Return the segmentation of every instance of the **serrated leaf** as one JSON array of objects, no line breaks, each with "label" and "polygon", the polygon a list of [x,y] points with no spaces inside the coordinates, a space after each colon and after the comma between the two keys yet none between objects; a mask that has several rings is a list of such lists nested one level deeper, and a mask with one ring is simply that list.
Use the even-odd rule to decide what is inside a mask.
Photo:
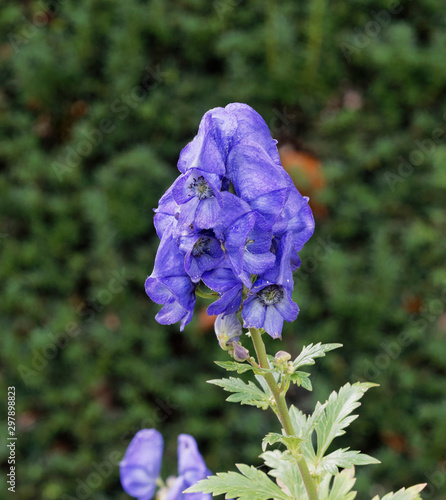
[{"label": "serrated leaf", "polygon": [[262,443],[262,451],[265,451],[268,445],[272,445],[278,443],[276,442],[281,442],[281,439],[283,438],[283,434],[273,433],[269,433],[263,438]]},{"label": "serrated leaf", "polygon": [[299,451],[302,440],[300,437],[293,435],[283,435],[276,433],[270,433],[266,435],[262,442],[262,446],[263,452],[266,448],[266,445],[270,445],[275,444],[279,442],[285,445],[287,449],[293,452]]},{"label": "serrated leaf", "polygon": [[216,364],[221,367],[228,371],[236,371],[240,374],[244,373],[248,371],[252,371],[256,374],[262,374],[272,372],[270,369],[258,368],[250,365],[246,363],[241,363],[233,361],[215,361]]},{"label": "serrated leaf", "polygon": [[395,493],[391,493],[387,494],[381,499],[377,496],[374,497],[373,500],[421,500],[421,496],[418,494],[426,487],[426,483],[422,484],[415,485],[407,489],[403,488]]},{"label": "serrated leaf", "polygon": [[266,410],[270,405],[270,394],[266,394],[256,385],[250,381],[246,384],[243,380],[233,377],[226,379],[218,379],[210,380],[207,382],[221,387],[226,391],[235,393],[227,397],[226,401],[231,402],[238,402],[243,405],[244,404],[255,406]]},{"label": "serrated leaf", "polygon": [[297,465],[295,461],[287,459],[282,452],[276,450],[263,453],[261,456],[265,461],[266,465],[271,468],[270,475],[277,478],[279,484],[282,483],[286,487],[282,489],[294,499],[306,499],[308,498],[302,478]]},{"label": "serrated leaf", "polygon": [[241,500],[269,500],[272,498],[279,500],[293,500],[290,496],[286,494],[263,472],[253,467],[242,464],[237,464],[236,466],[240,472],[217,473],[216,475],[200,481],[186,490],[185,493],[212,493],[213,495],[226,494],[227,498],[238,498]]},{"label": "serrated leaf", "polygon": [[295,434],[304,439],[306,438],[310,438],[313,431],[318,423],[324,416],[324,411],[326,404],[322,404],[318,402],[312,415],[308,416],[305,415],[293,405],[290,407],[289,411]]},{"label": "serrated leaf", "polygon": [[[265,378],[261,375],[255,375],[255,378],[264,391],[264,392],[270,396],[272,396],[272,394],[267,382],[266,382]],[[271,371],[272,374],[277,384],[278,380],[279,382],[280,377],[280,373],[273,371]]]},{"label": "serrated leaf", "polygon": [[327,476],[321,484],[319,492],[319,500],[353,500],[356,496],[356,492],[351,491],[356,481],[354,477],[354,469],[353,467],[349,469],[344,469],[342,472],[335,475],[332,486],[329,492],[328,492],[330,481],[332,476]]},{"label": "serrated leaf", "polygon": [[348,449],[339,449],[324,457],[317,468],[319,472],[327,472],[334,475],[338,473],[338,468],[351,468],[352,466],[359,465],[377,464],[381,462],[366,454],[362,454],[358,451],[349,450]]},{"label": "serrated leaf", "polygon": [[319,403],[315,411],[311,417],[307,417],[299,410],[293,406],[290,407],[289,411],[295,434],[302,439],[302,442],[300,448],[304,456],[309,463],[316,463],[316,457],[311,438],[318,415],[318,413],[321,414],[323,409]]},{"label": "serrated leaf", "polygon": [[299,371],[297,371],[290,375],[290,379],[291,381],[299,386],[301,386],[307,390],[312,392],[312,386],[311,382],[309,378],[310,374],[305,372]]},{"label": "serrated leaf", "polygon": [[223,368],[227,371],[236,371],[240,374],[253,369],[252,365],[246,364],[242,364],[237,362],[231,361],[215,361],[215,363],[219,366]]},{"label": "serrated leaf", "polygon": [[299,356],[294,360],[293,365],[295,369],[299,368],[301,366],[306,366],[315,364],[314,358],[324,357],[326,352],[328,352],[337,348],[342,347],[342,344],[332,343],[328,344],[324,344],[320,343],[314,345],[304,346]]},{"label": "serrated leaf", "polygon": [[317,435],[317,460],[320,462],[324,454],[335,437],[339,436],[345,433],[344,429],[354,420],[357,418],[357,415],[350,415],[352,411],[361,405],[358,401],[369,388],[377,385],[370,383],[356,383],[352,385],[348,383],[340,389],[339,393],[333,392],[330,396],[328,400],[323,406],[323,412],[314,427]]}]

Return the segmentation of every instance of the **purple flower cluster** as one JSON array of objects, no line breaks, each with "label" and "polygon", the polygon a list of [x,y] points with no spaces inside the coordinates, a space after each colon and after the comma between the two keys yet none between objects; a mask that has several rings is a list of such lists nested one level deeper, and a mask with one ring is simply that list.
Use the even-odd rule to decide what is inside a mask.
[{"label": "purple flower cluster", "polygon": [[[144,429],[137,433],[130,444],[120,465],[120,476],[122,486],[126,493],[140,500],[152,500],[158,482],[161,466],[163,450],[163,439],[160,433],[154,429]],[[206,478],[212,474],[207,468],[203,458],[198,450],[195,439],[191,436],[186,434],[180,434],[178,438],[178,477],[168,481],[168,485],[163,488],[157,493],[157,497],[166,500],[211,500],[211,495],[199,493],[182,494],[182,492],[202,479]]]},{"label": "purple flower cluster", "polygon": [[313,233],[314,221],[307,197],[301,195],[281,165],[276,143],[262,117],[247,104],[233,103],[223,108],[214,108],[203,116],[197,135],[181,152],[178,164],[180,175],[160,200],[154,220],[157,233],[161,241],[155,261],[154,271],[145,284],[146,292],[153,301],[163,306],[155,319],[162,324],[170,324],[181,321],[181,330],[191,320],[195,303],[195,291],[200,282],[219,294],[218,299],[208,307],[208,314],[226,315],[238,312],[242,307],[242,318],[246,327],[264,328],[273,338],[280,337],[284,320],[293,321],[297,316],[299,308],[292,300],[293,280],[292,274],[300,265],[298,253]]}]

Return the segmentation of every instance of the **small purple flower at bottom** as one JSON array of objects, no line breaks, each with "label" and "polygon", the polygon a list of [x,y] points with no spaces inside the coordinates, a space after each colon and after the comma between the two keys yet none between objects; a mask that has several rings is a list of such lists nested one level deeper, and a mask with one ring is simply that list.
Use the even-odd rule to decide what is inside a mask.
[{"label": "small purple flower at bottom", "polygon": [[148,500],[152,499],[156,488],[156,481],[160,473],[163,449],[163,439],[160,433],[154,429],[145,429],[138,432],[134,437],[126,451],[124,458],[120,464],[120,476],[122,486],[125,492],[139,500]]},{"label": "small purple flower at bottom", "polygon": [[[291,299],[290,294],[283,286],[276,284],[270,284],[263,287],[255,293],[251,295],[245,300],[242,315],[245,327],[263,328],[271,337],[280,339],[284,320],[291,322],[295,320],[299,312],[299,308]],[[253,289],[255,291],[255,283]]]},{"label": "small purple flower at bottom", "polygon": [[[160,433],[154,429],[143,429],[136,434],[130,444],[120,465],[120,477],[122,486],[125,492],[139,500],[151,500],[154,496],[161,467],[163,448],[163,439]],[[212,500],[211,494],[193,493],[182,493],[186,489],[212,474],[207,467],[202,456],[199,451],[195,440],[191,435],[181,434],[178,438],[178,477],[172,481],[167,480],[168,485],[157,492],[156,498],[160,500]]]},{"label": "small purple flower at bottom", "polygon": [[186,489],[212,474],[207,467],[202,456],[198,450],[197,444],[195,440],[192,436],[185,434],[178,435],[178,477],[165,496],[163,500],[212,500],[211,494],[195,493],[181,493]]}]

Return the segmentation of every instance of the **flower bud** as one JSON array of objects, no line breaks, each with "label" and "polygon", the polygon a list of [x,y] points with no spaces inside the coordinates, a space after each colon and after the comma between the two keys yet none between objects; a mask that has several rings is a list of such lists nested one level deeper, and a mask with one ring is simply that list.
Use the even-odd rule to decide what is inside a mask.
[{"label": "flower bud", "polygon": [[215,321],[214,329],[221,348],[224,350],[228,350],[232,348],[231,343],[234,342],[238,342],[239,339],[242,333],[242,326],[235,313],[227,315],[218,315]]},{"label": "flower bud", "polygon": [[294,365],[292,361],[288,361],[286,366],[285,371],[287,374],[292,375],[295,371]]},{"label": "flower bud", "polygon": [[275,356],[274,358],[274,362],[275,366],[279,367],[280,366],[285,366],[290,359],[291,359],[291,355],[287,352],[283,351],[278,351]]},{"label": "flower bud", "polygon": [[232,356],[236,361],[241,362],[245,361],[250,355],[249,351],[245,348],[238,342],[232,342],[233,350]]}]

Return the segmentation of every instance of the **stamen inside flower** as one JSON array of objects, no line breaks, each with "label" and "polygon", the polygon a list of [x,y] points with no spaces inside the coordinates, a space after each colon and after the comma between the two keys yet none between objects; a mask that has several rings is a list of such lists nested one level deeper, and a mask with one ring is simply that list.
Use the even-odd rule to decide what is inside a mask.
[{"label": "stamen inside flower", "polygon": [[214,197],[214,192],[209,186],[206,180],[203,176],[197,178],[193,178],[193,182],[189,186],[190,192],[191,190],[191,195],[198,197],[200,200],[203,199]]},{"label": "stamen inside flower", "polygon": [[284,293],[282,288],[278,285],[269,285],[261,290],[261,291],[257,293],[259,300],[262,304],[266,306],[273,305],[279,302],[283,299]]},{"label": "stamen inside flower", "polygon": [[206,236],[202,236],[195,243],[191,253],[192,253],[193,257],[198,257],[205,253],[208,253],[210,249],[211,238],[210,238]]}]

